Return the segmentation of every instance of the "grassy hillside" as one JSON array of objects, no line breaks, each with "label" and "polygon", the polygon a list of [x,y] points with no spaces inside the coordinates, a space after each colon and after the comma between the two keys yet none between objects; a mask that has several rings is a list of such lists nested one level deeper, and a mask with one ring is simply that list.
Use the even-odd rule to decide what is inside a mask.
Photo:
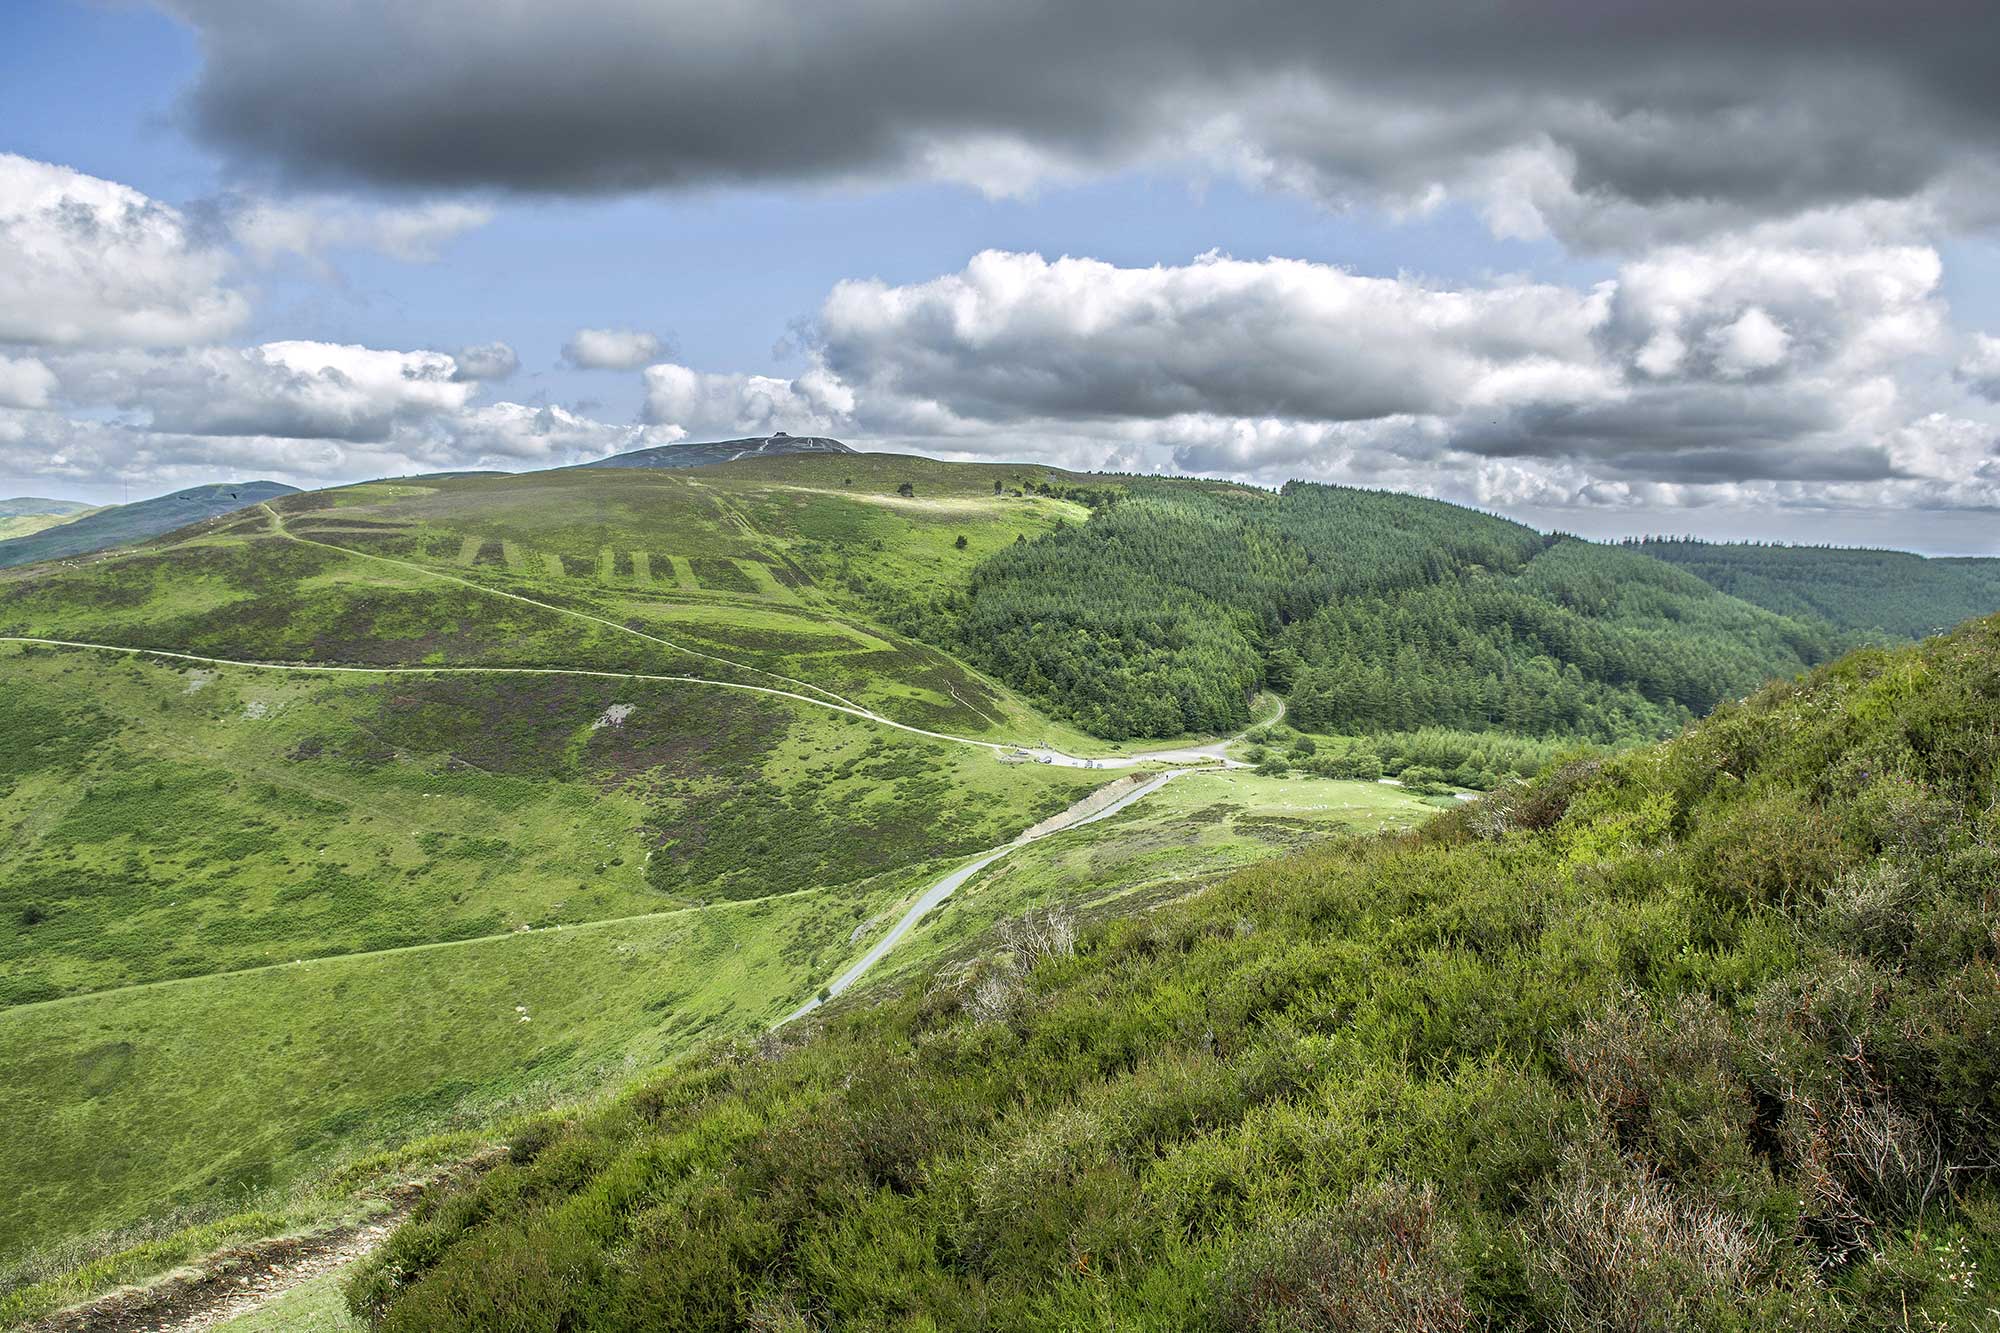
[{"label": "grassy hillside", "polygon": [[1103,778],[1076,770],[996,763],[988,753],[918,737],[786,700],[671,683],[564,676],[338,676],[201,667],[75,650],[0,645],[8,688],[0,697],[0,1003],[19,1003],[161,979],[661,911],[862,880],[900,866],[989,847],[1072,802]]},{"label": "grassy hillside", "polygon": [[[120,1225],[176,1207],[240,1205],[373,1148],[623,1082],[717,1036],[754,1035],[814,992],[892,921],[918,889],[952,867],[950,859],[920,861],[868,879],[753,899],[399,950],[334,957],[114,991],[0,1011],[0,1072],[30,1114],[0,1151],[0,1175],[22,1186],[0,1209],[0,1252],[15,1257],[30,1243]],[[1186,885],[1343,829],[1411,826],[1433,811],[1416,798],[1375,784],[1294,782],[1217,775],[1170,787],[1171,800],[1134,806],[1119,820],[1049,839],[977,880],[897,948],[882,975],[957,954],[1004,917],[1053,901],[1090,914],[1186,892]]]},{"label": "grassy hillside", "polygon": [[906,1328],[1974,1328],[2000,1303],[2000,986],[2000,619],[1901,652],[1869,651],[1728,708],[1669,744],[1563,767],[1400,838],[1325,847],[1245,871],[1192,900],[1085,928],[1073,944],[1035,921],[991,939],[984,954],[788,1031],[785,1050],[735,1048],[646,1082],[612,1107],[550,1121],[477,1185],[430,1200],[350,1288],[385,1329]]},{"label": "grassy hillside", "polygon": [[1916,639],[2000,608],[2000,559],[1927,559],[1908,552],[1663,539],[1628,543],[1634,549],[1684,569],[1726,593],[1787,616],[1816,616],[1842,629]]},{"label": "grassy hillside", "polygon": [[0,569],[82,555],[147,539],[278,496],[295,493],[296,488],[268,481],[202,485],[152,499],[74,514],[65,522],[26,534],[0,532]]},{"label": "grassy hillside", "polygon": [[[921,1048],[960,1013],[991,1076],[1029,1085],[1041,1074],[999,1035],[1042,981],[993,954],[996,937],[1033,952],[1080,922],[1093,948],[1234,896],[1225,877],[1345,833],[1408,830],[1455,802],[1445,782],[1482,786],[1539,766],[1577,734],[1627,739],[1817,656],[1829,629],[1763,612],[1642,555],[1566,541],[1429,501],[1323,488],[1260,491],[881,455],[811,453],[683,469],[416,477],[280,498],[102,555],[0,572],[0,820],[0,1078],[25,1111],[0,1156],[0,1311],[25,1314],[222,1242],[346,1207],[383,1152],[458,1151],[531,1108],[579,1103],[718,1040],[754,1038],[869,951],[932,883],[1096,788],[1104,772],[1010,761],[1021,744],[1105,753],[1075,722],[1115,735],[1234,730],[1260,680],[1291,691],[1291,714],[1239,750],[1258,770],[1184,775],[1109,819],[1036,841],[980,873],[900,940],[861,992],[932,996],[885,1010]],[[1294,924],[1250,905],[1230,916],[1231,939],[1283,943]],[[1484,847],[1457,851],[1497,895],[1518,863]],[[1282,990],[1290,963],[1247,944],[1237,963]],[[943,1130],[986,1134],[946,1097]],[[1334,864],[1355,875],[1389,853],[1347,851]],[[1225,996],[1239,983],[1220,973],[1188,983]]]},{"label": "grassy hillside", "polygon": [[[819,516],[812,488],[688,481],[687,474],[576,471],[528,477],[480,476],[368,485],[303,497],[203,528],[178,540],[77,565],[0,577],[0,633],[106,642],[260,661],[562,667],[675,673],[794,691],[878,709],[912,725],[1012,740],[1073,739],[939,651],[900,638],[869,621],[843,583],[822,589],[788,552],[820,565],[830,544],[840,543],[841,560],[917,581],[949,579],[992,547],[1062,518],[1073,506],[1040,500],[1003,513],[995,501],[940,512],[946,499],[902,500],[885,481],[867,500],[837,495]],[[953,538],[968,533],[978,540],[959,552]],[[786,523],[773,538],[757,522]]]},{"label": "grassy hillside", "polygon": [[[95,558],[0,574],[0,636],[0,660],[0,1080],[23,1109],[22,1128],[0,1147],[0,1263],[0,1311],[30,1312],[225,1239],[290,1223],[343,1162],[614,1085],[715,1038],[758,1033],[847,967],[937,878],[1090,792],[1109,774],[1004,760],[998,742],[1090,743],[976,672],[867,618],[887,582],[963,586],[981,555],[1088,515],[1074,500],[993,490],[1014,473],[901,459],[826,456],[683,473],[424,478],[286,499]],[[1393,787],[1235,775],[1185,779],[1114,819],[1041,842],[980,877],[897,946],[885,975],[966,949],[1004,916],[1058,899],[1085,913],[1125,910],[1332,832],[1412,825],[1436,806]],[[985,743],[917,734],[862,715],[864,709]]]},{"label": "grassy hillside", "polygon": [[93,507],[84,502],[32,497],[13,497],[0,500],[0,518],[49,516],[58,517],[69,517],[88,510]]}]

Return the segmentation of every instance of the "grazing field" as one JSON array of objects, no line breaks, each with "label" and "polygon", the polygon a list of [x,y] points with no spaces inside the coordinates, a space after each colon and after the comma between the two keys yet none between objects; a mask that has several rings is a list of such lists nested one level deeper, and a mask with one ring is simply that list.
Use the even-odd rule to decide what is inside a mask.
[{"label": "grazing field", "polygon": [[[938,650],[882,628],[882,614],[896,587],[909,597],[965,586],[978,560],[1020,537],[1031,539],[1088,512],[1065,499],[992,493],[1006,469],[873,456],[765,460],[742,476],[586,469],[527,476],[477,476],[373,483],[284,499],[207,524],[178,540],[0,578],[0,633],[118,643],[257,660],[398,664],[554,666],[686,674],[840,698],[922,728],[1036,743],[1085,743],[1076,732],[1051,724],[1012,693]],[[925,488],[912,500],[894,493],[904,473],[919,476]],[[817,475],[812,464],[843,464],[840,479]]]},{"label": "grazing field", "polygon": [[18,1113],[0,1147],[0,1176],[13,1186],[0,1204],[0,1259],[13,1259],[37,1242],[128,1224],[146,1215],[190,1204],[238,1205],[367,1149],[623,1081],[705,1039],[761,1030],[835,972],[857,925],[889,909],[924,868],[845,886],[612,922],[538,929],[467,942],[330,958],[0,1010],[0,1079]]},{"label": "grazing field", "polygon": [[81,511],[75,514],[44,514],[0,515],[0,541],[31,535],[66,523],[88,511]]},{"label": "grazing field", "polygon": [[566,676],[340,675],[195,666],[89,651],[0,645],[10,689],[0,696],[0,953],[7,975],[0,1002],[15,1003],[145,981],[662,910],[856,881],[908,863],[985,847],[1069,804],[1094,781],[1080,770],[996,763],[990,752],[910,735],[793,701],[693,685]]},{"label": "grazing field", "polygon": [[[298,1181],[370,1150],[612,1087],[716,1038],[758,1033],[841,970],[952,862],[934,859],[844,885],[628,919],[536,928],[485,939],[318,960],[120,990],[0,1011],[0,1081],[23,1092],[28,1128],[0,1147],[0,1175],[28,1184],[0,1213],[0,1253],[13,1257],[53,1233],[86,1234],[180,1206],[241,1207],[284,1194]],[[1341,831],[1407,827],[1433,811],[1418,798],[1374,784],[1271,779],[1241,772],[1186,775],[1117,818],[1039,842],[972,883],[899,946],[881,970],[889,979],[961,953],[996,921],[1053,901],[1088,915],[1115,902],[1181,895],[1211,876]]]}]

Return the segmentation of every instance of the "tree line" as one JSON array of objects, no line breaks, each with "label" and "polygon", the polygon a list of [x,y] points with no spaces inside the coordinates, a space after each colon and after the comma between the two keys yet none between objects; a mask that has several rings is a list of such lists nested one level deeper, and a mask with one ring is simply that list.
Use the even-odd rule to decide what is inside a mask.
[{"label": "tree line", "polygon": [[946,645],[1085,730],[1112,739],[1229,731],[1249,724],[1249,698],[1265,685],[1289,694],[1298,726],[1324,732],[1408,731],[1427,726],[1615,742],[1663,734],[1768,679],[1826,659],[1843,640],[1821,621],[1763,611],[1642,553],[1539,532],[1509,521],[1422,497],[1296,482],[1275,493],[1216,483],[1135,479],[1088,490],[1091,519],[1001,551],[980,565],[967,590],[891,613],[900,627]]}]

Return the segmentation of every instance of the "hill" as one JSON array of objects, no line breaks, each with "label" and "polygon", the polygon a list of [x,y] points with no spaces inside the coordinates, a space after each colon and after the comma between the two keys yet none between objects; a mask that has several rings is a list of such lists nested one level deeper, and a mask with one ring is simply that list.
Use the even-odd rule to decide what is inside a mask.
[{"label": "hill", "polygon": [[197,486],[149,500],[102,508],[45,530],[0,541],[0,569],[90,553],[140,541],[256,503],[297,492],[297,488],[266,481]]},{"label": "hill", "polygon": [[[1140,919],[1226,874],[1352,830],[1406,829],[1457,802],[1449,784],[1491,786],[1590,737],[1642,737],[1822,655],[1832,627],[1770,614],[1640,554],[1558,538],[1445,504],[1367,492],[1080,475],[1042,467],[819,451],[745,457],[701,467],[408,477],[276,498],[94,558],[0,571],[0,1081],[25,1111],[0,1153],[0,1317],[32,1313],[222,1244],[345,1216],[384,1182],[467,1156],[541,1107],[577,1104],[720,1040],[758,1037],[868,959],[870,987],[896,987],[940,965],[978,969],[997,925],[1058,905],[1082,920]],[[1025,845],[1018,836],[1121,795],[1133,802]],[[1159,777],[1226,752],[1257,767]],[[1170,734],[1167,759],[1118,738]]]},{"label": "hill", "polygon": [[[1046,718],[1003,684],[874,620],[847,580],[893,579],[914,590],[960,586],[985,556],[1088,514],[1075,500],[993,493],[1048,474],[881,456],[799,455],[703,469],[403,478],[273,501],[93,559],[0,573],[0,1015],[0,1074],[28,1126],[0,1145],[1,1315],[42,1308],[110,1272],[138,1276],[193,1236],[260,1235],[352,1206],[352,1190],[425,1154],[457,1154],[524,1108],[586,1097],[718,1037],[761,1032],[855,964],[943,877],[1097,791],[1118,775],[1022,758],[1043,745],[1131,761]],[[900,938],[882,976],[954,948],[1038,901],[1143,905],[1166,883],[1213,876],[1344,828],[1409,827],[1439,800],[1370,781],[1279,780],[1240,771],[1184,780],[1112,817],[1020,849]]]},{"label": "hill", "polygon": [[779,432],[774,435],[705,443],[687,442],[630,451],[579,466],[602,468],[687,468],[738,461],[747,458],[767,458],[802,453],[851,454],[856,452],[841,442],[827,437],[795,437]]},{"label": "hill", "polygon": [[1787,616],[1819,618],[1844,631],[1881,634],[1904,639],[1925,636],[2000,607],[2000,559],[1924,557],[1901,551],[1694,541],[1652,538],[1626,543],[1631,548],[1684,569],[1726,593]]},{"label": "hill", "polygon": [[510,1158],[476,1183],[430,1197],[348,1289],[384,1330],[806,1327],[1300,1329],[1977,1327],[1995,1301],[2000,1239],[2000,1002],[1994,892],[2000,880],[2000,619],[1899,652],[1867,651],[1731,706],[1668,744],[1564,766],[1403,837],[1323,847],[1259,866],[1176,904],[1064,933],[1026,924],[760,1045],[723,1046],[600,1109],[543,1118],[513,1134]]},{"label": "hill", "polygon": [[85,502],[26,497],[0,499],[0,518],[31,516],[68,516],[93,508]]},{"label": "hill", "polygon": [[1617,742],[1666,735],[1715,704],[1827,658],[1838,637],[1821,621],[1780,616],[1718,591],[1695,577],[1626,551],[1551,535],[1468,509],[1405,495],[1291,482],[1278,494],[1230,485],[1112,479],[1081,484],[1056,478],[1038,489],[1087,502],[1091,520],[1001,552],[979,566],[968,587],[920,602],[905,589],[874,588],[885,618],[962,655],[1092,734],[1112,738],[1233,729],[1247,721],[1246,700],[1265,684],[1292,697],[1293,722],[1313,732],[1366,732],[1432,725]]},{"label": "hill", "polygon": [[93,510],[93,506],[80,502],[28,497],[0,499],[0,541],[27,535],[68,522]]}]

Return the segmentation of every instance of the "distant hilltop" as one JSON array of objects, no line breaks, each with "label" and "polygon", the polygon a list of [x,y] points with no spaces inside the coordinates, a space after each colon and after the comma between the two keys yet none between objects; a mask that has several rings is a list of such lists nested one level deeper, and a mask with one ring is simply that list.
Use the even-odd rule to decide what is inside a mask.
[{"label": "distant hilltop", "polygon": [[778,432],[771,435],[705,443],[694,442],[670,444],[619,454],[582,465],[588,467],[651,468],[688,468],[752,457],[767,457],[798,453],[851,454],[857,452],[840,441],[828,437],[794,436]]},{"label": "distant hilltop", "polygon": [[281,496],[298,493],[296,488],[268,480],[201,485],[152,499],[98,509],[59,526],[0,542],[0,568],[87,554],[157,536],[194,523]]}]

